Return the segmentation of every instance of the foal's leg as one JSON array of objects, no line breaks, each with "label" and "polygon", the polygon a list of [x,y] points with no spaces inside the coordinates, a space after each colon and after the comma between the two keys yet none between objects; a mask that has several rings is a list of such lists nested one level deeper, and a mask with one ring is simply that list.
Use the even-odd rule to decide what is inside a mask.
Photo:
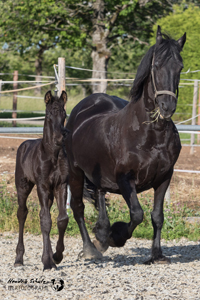
[{"label": "foal's leg", "polygon": [[[19,225],[19,235],[18,242],[16,250],[16,258],[14,266],[16,267],[19,266],[23,265],[23,256],[25,251],[23,238],[23,234],[24,226],[28,212],[28,210],[26,204],[27,199],[34,185],[33,183],[29,182],[24,178],[23,179],[23,180],[18,177],[16,181],[16,185],[18,198],[18,205],[19,205],[18,209],[17,214]],[[17,178],[18,174],[16,174]]]},{"label": "foal's leg", "polygon": [[154,231],[152,248],[152,252],[150,260],[146,261],[145,264],[158,263],[170,263],[170,259],[162,255],[162,251],[160,243],[161,236],[161,232],[164,220],[163,208],[164,198],[165,194],[170,182],[170,178],[164,182],[157,188],[155,189],[154,196],[154,206],[153,210],[151,214],[152,223]]},{"label": "foal's leg", "polygon": [[63,257],[64,245],[64,236],[68,223],[69,218],[68,217],[66,210],[67,192],[67,184],[63,184],[61,185],[60,185],[56,188],[55,195],[57,202],[59,213],[57,220],[57,225],[59,233],[59,236],[56,248],[56,251],[54,255],[53,254],[53,259],[56,264],[58,264],[62,261]]},{"label": "foal's leg", "polygon": [[50,212],[50,208],[52,204],[53,194],[41,184],[37,186],[37,190],[41,208],[40,213],[40,221],[41,229],[43,237],[43,248],[42,261],[44,266],[44,270],[49,269],[55,268],[56,270],[56,266],[54,263],[52,259],[52,255],[53,255],[51,246],[50,237],[49,238],[51,228],[52,226],[52,222]]},{"label": "foal's leg", "polygon": [[86,228],[84,220],[84,205],[82,197],[83,197],[84,177],[84,173],[80,170],[76,170],[76,174],[72,173],[70,173],[70,187],[72,196],[71,203],[71,207],[73,211],[74,217],[79,227],[83,242],[83,256],[86,258],[98,258],[102,257],[102,255],[95,247],[93,243],[92,243]]},{"label": "foal's leg", "polygon": [[107,215],[105,201],[105,193],[99,190],[97,192],[98,207],[99,209],[99,215],[98,220],[96,224],[94,229],[96,240],[93,241],[93,242],[95,246],[99,251],[103,253],[104,252],[108,249],[109,245],[108,239],[110,230],[110,223]]},{"label": "foal's leg", "polygon": [[120,191],[122,195],[126,201],[130,211],[130,218],[131,220],[128,224],[124,222],[118,222],[114,223],[111,227],[111,233],[109,239],[109,245],[113,247],[123,247],[127,239],[131,238],[132,234],[132,233],[137,226],[138,225],[142,222],[143,218],[143,211],[138,200],[135,186],[135,182],[132,178],[131,180],[125,175],[121,175],[118,179],[118,184]]}]

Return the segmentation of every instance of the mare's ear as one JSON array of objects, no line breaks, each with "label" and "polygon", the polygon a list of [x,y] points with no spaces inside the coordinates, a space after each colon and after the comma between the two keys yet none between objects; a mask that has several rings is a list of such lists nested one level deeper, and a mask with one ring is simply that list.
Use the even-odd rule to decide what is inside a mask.
[{"label": "mare's ear", "polygon": [[156,43],[158,46],[162,41],[162,37],[161,28],[158,24],[157,30]]},{"label": "mare's ear", "polygon": [[44,101],[47,105],[48,104],[52,97],[51,91],[49,91],[45,94]]},{"label": "mare's ear", "polygon": [[178,44],[181,46],[182,49],[186,41],[186,31],[183,36],[177,40]]},{"label": "mare's ear", "polygon": [[63,100],[64,104],[67,102],[67,93],[63,90],[61,95],[60,98],[61,99]]}]

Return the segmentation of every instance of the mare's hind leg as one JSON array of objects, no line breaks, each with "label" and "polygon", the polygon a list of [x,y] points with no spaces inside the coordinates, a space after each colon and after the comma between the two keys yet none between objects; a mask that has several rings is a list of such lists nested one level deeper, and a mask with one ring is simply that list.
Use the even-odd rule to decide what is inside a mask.
[{"label": "mare's hind leg", "polygon": [[23,179],[17,178],[18,174],[16,174],[16,185],[18,198],[18,202],[19,208],[18,206],[17,216],[19,224],[19,235],[18,242],[16,250],[16,257],[14,266],[16,267],[19,266],[23,265],[23,256],[25,251],[23,238],[23,234],[24,226],[28,212],[28,210],[26,204],[27,199],[34,185],[33,183],[29,182],[24,178]]},{"label": "mare's hind leg", "polygon": [[96,240],[93,241],[93,242],[95,246],[99,251],[103,253],[104,252],[108,249],[109,245],[109,241],[108,241],[110,229],[110,223],[107,215],[105,201],[105,193],[99,190],[97,191],[97,195],[99,214],[98,220],[97,222],[94,229]]},{"label": "mare's hind leg", "polygon": [[166,264],[170,263],[170,259],[166,258],[168,257],[163,256],[160,242],[161,236],[161,232],[164,220],[163,208],[164,198],[165,194],[170,182],[171,177],[163,183],[157,188],[155,188],[154,195],[154,206],[153,210],[151,214],[152,223],[154,231],[151,257],[147,262],[146,260],[145,264],[158,263],[162,264]]},{"label": "mare's hind leg", "polygon": [[59,213],[57,220],[57,225],[59,233],[59,236],[56,248],[56,251],[54,255],[53,254],[53,259],[56,264],[58,264],[62,261],[63,257],[64,245],[64,236],[68,223],[69,218],[68,217],[66,210],[67,192],[67,185],[65,184],[61,184],[63,185],[60,185],[56,188],[55,195],[57,202]]},{"label": "mare's hind leg", "polygon": [[41,208],[40,213],[40,221],[41,229],[43,237],[43,247],[42,262],[44,266],[44,270],[55,268],[56,270],[56,266],[54,263],[52,258],[53,254],[51,246],[50,237],[50,232],[52,224],[52,222],[50,212],[50,208],[53,202],[53,193],[51,192],[41,184],[38,184],[37,189],[39,199]]},{"label": "mare's hind leg", "polygon": [[102,257],[102,254],[96,249],[94,245],[91,241],[85,225],[84,218],[84,205],[82,197],[83,197],[84,175],[84,173],[80,170],[76,170],[76,174],[72,173],[70,173],[70,187],[72,196],[71,203],[71,207],[73,211],[74,217],[79,227],[83,242],[83,256],[86,258],[98,258]]},{"label": "mare's hind leg", "polygon": [[118,222],[114,223],[111,227],[111,231],[109,239],[109,245],[113,247],[121,247],[125,244],[127,239],[130,239],[135,228],[142,222],[143,218],[143,211],[138,200],[135,185],[135,181],[129,177],[131,176],[126,175],[121,175],[118,179],[118,184],[120,191],[122,195],[126,201],[130,211],[130,221],[128,224],[124,222]]}]

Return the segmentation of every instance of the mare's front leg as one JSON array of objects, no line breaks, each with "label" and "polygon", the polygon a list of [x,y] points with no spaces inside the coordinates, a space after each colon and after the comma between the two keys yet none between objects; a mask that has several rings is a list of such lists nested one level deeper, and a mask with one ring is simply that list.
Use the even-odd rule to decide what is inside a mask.
[{"label": "mare's front leg", "polygon": [[44,184],[41,183],[37,185],[37,190],[41,208],[40,213],[40,221],[41,229],[43,237],[43,247],[42,262],[44,266],[44,270],[55,268],[56,270],[56,266],[54,263],[52,258],[53,254],[51,246],[50,237],[50,231],[52,226],[52,222],[50,213],[50,209],[52,205],[53,201],[53,192],[46,188]]},{"label": "mare's front leg", "polygon": [[72,172],[70,172],[70,188],[72,196],[71,201],[71,207],[73,211],[74,217],[79,227],[83,242],[83,256],[86,258],[98,258],[102,257],[102,255],[95,247],[93,243],[92,243],[86,228],[84,220],[84,208],[83,197],[84,179],[84,175],[83,171],[77,168],[76,169],[76,173]]},{"label": "mare's front leg", "polygon": [[143,211],[138,200],[136,190],[135,183],[134,179],[130,178],[130,176],[124,174],[119,176],[117,181],[120,191],[126,202],[129,208],[130,212],[130,219],[131,219],[129,223],[122,222],[118,222],[114,223],[111,227],[111,231],[109,239],[109,245],[113,247],[123,247],[126,242],[128,238],[129,240],[132,236],[132,233],[137,226],[138,225],[143,221]]},{"label": "mare's front leg", "polygon": [[64,245],[64,236],[68,223],[69,218],[68,217],[66,210],[67,192],[67,185],[66,183],[64,184],[60,184],[60,185],[56,187],[55,191],[54,191],[57,202],[59,213],[57,220],[57,225],[59,233],[59,236],[56,248],[56,251],[53,256],[53,259],[56,264],[58,264],[62,261],[63,257]]},{"label": "mare's front leg", "polygon": [[18,206],[17,216],[19,224],[19,235],[18,242],[16,250],[16,257],[14,266],[17,267],[23,265],[23,256],[25,251],[23,238],[23,234],[24,226],[28,212],[28,210],[26,204],[27,199],[34,185],[32,182],[28,182],[26,178],[21,178],[19,174],[17,172],[16,175],[16,186],[17,190],[18,202],[19,208]]},{"label": "mare's front leg", "polygon": [[151,257],[149,260],[145,262],[145,264],[158,263],[164,264],[166,263],[170,263],[170,259],[166,258],[168,257],[163,256],[160,242],[161,238],[161,232],[164,220],[163,207],[164,200],[165,194],[170,183],[171,178],[172,174],[169,179],[168,179],[164,182],[158,187],[154,189],[154,206],[153,210],[151,214],[152,223],[154,231]]},{"label": "mare's front leg", "polygon": [[110,223],[107,214],[106,210],[105,199],[105,193],[100,190],[97,190],[97,197],[99,213],[98,220],[96,224],[94,229],[96,240],[93,241],[93,242],[95,246],[99,251],[103,253],[104,252],[108,249],[109,245],[109,241]]}]

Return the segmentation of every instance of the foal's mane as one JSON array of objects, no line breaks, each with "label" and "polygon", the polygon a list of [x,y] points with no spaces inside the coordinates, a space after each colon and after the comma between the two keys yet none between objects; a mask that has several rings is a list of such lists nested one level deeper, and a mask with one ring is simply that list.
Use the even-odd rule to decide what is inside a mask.
[{"label": "foal's mane", "polygon": [[173,56],[176,60],[177,62],[181,63],[182,59],[180,55],[181,50],[182,50],[180,46],[176,40],[172,39],[169,35],[165,34],[162,33],[162,41],[161,43],[157,45],[158,44],[153,45],[148,51],[143,58],[138,68],[136,76],[131,89],[129,97],[132,102],[137,102],[141,96],[143,91],[143,86],[151,71],[151,67],[153,55],[154,51],[155,53],[155,58],[159,56],[159,66],[163,65],[167,62],[169,58]]}]

